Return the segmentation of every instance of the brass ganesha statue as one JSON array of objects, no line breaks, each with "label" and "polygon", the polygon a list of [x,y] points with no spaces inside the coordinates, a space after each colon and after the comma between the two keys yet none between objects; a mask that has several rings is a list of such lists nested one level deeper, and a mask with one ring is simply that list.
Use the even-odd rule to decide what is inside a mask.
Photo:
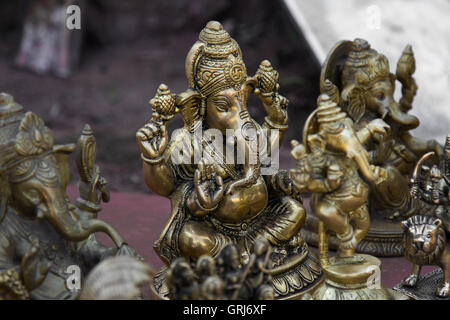
[{"label": "brass ganesha statue", "polygon": [[[316,128],[315,132],[309,132],[303,136],[304,145],[292,140],[292,155],[297,160],[296,168],[290,170],[290,175],[293,179],[295,188],[299,193],[312,192],[311,208],[318,220],[320,262],[326,278],[324,283],[310,297],[318,300],[392,299],[386,287],[373,288],[367,285],[375,267],[380,268],[381,264],[380,260],[370,255],[356,254],[357,246],[369,232],[370,222],[368,207],[369,187],[375,187],[385,181],[386,173],[384,169],[370,164],[368,152],[364,148],[359,139],[361,134],[365,134],[364,130],[355,131],[353,122],[327,94],[321,94],[318,99],[318,107],[312,114],[307,125]],[[371,132],[386,136],[391,128],[380,119],[375,119],[367,125]],[[338,249],[336,255],[330,258],[328,254],[329,233],[335,234],[338,241]]]},{"label": "brass ganesha statue", "polygon": [[[313,113],[312,121],[316,122],[317,132],[304,136],[304,145],[295,140],[291,142],[293,148],[292,155],[297,161],[296,168],[290,170],[290,174],[293,179],[295,188],[301,193],[312,192],[311,207],[316,217],[320,220],[319,229],[319,235],[322,239],[319,244],[321,263],[324,266],[328,264],[328,230],[335,233],[339,241],[337,257],[344,258],[353,257],[358,243],[369,233],[370,221],[368,206],[369,182],[372,187],[383,182],[385,174],[383,169],[369,164],[368,154],[357,137],[364,132],[354,130],[353,122],[337,105],[327,94],[322,94],[318,100],[318,107]],[[389,131],[389,125],[375,118],[368,126],[372,131],[384,135]]]},{"label": "brass ganesha statue", "polygon": [[[9,299],[75,299],[80,292],[68,289],[67,282],[70,274],[68,266],[79,266],[82,278],[99,262],[109,256],[124,254],[134,255],[134,252],[112,226],[96,218],[101,209],[100,200],[108,201],[109,194],[106,188],[106,180],[101,176],[98,168],[95,164],[95,140],[89,127],[85,128],[78,144],[78,166],[81,178],[79,182],[80,196],[75,205],[71,203],[66,194],[66,187],[69,180],[69,156],[77,148],[77,144],[54,145],[51,132],[36,114],[24,111],[22,106],[16,103],[10,94],[0,93],[0,186],[1,192],[0,215],[0,298]],[[110,248],[100,245],[94,236],[94,232],[105,232],[114,242],[117,248]]]},{"label": "brass ganesha statue", "polygon": [[[386,176],[383,182],[369,188],[369,209],[372,226],[365,240],[358,245],[358,251],[381,256],[397,256],[402,254],[401,242],[402,236],[400,221],[412,215],[429,211],[430,207],[423,202],[410,196],[408,183],[417,160],[425,153],[433,151],[440,157],[443,151],[441,146],[434,140],[425,141],[411,135],[410,130],[417,128],[419,124],[418,118],[408,113],[412,108],[413,100],[417,90],[417,85],[412,75],[415,70],[415,61],[411,46],[407,46],[398,62],[396,74],[390,72],[389,63],[386,57],[372,48],[366,40],[356,39],[352,41],[341,41],[332,48],[322,68],[320,82],[321,93],[327,93],[353,121],[355,130],[359,132],[358,138],[369,154],[369,163],[383,168]],[[312,216],[307,218],[306,227],[309,231],[304,234],[308,241],[317,243],[317,220]],[[386,135],[371,131],[370,124],[375,119],[384,120],[390,129]],[[395,85],[397,80],[402,84],[402,98],[397,102],[394,98]],[[306,125],[304,135],[317,130],[310,125]],[[336,246],[337,240],[334,236],[331,243]]]},{"label": "brass ganesha statue", "polygon": [[[255,76],[248,77],[239,45],[232,39],[219,22],[210,21],[201,32],[198,41],[193,45],[186,58],[186,73],[189,89],[179,94],[172,94],[166,85],[161,85],[155,97],[150,101],[153,111],[151,121],[137,132],[137,140],[142,153],[144,177],[147,185],[153,192],[171,199],[173,213],[155,245],[155,250],[168,265],[180,256],[193,263],[203,255],[215,256],[227,245],[233,243],[238,246],[243,264],[248,261],[255,239],[265,237],[274,248],[271,258],[273,262],[272,281],[277,299],[296,296],[313,287],[322,278],[317,259],[310,254],[307,246],[299,234],[306,215],[301,198],[294,190],[292,181],[287,172],[274,170],[269,160],[277,157],[276,151],[288,126],[287,99],[278,93],[278,74],[267,60],[261,63]],[[268,113],[262,126],[253,120],[247,109],[247,101],[251,93],[258,96]],[[166,125],[177,113],[181,113],[185,128],[174,133],[170,142]],[[159,292],[164,292],[165,270],[154,278]]]}]

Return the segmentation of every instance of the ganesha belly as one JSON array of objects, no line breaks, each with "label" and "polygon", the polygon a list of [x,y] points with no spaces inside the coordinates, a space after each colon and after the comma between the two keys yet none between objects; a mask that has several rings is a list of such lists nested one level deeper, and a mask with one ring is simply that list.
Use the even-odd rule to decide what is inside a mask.
[{"label": "ganesha belly", "polygon": [[[241,263],[247,263],[256,238],[265,237],[275,249],[271,256],[274,268],[271,270],[276,297],[280,299],[298,297],[315,286],[321,279],[321,271],[316,258],[310,254],[307,246],[299,234],[306,215],[299,195],[295,193],[292,181],[286,171],[273,170],[268,160],[275,157],[288,121],[287,108],[288,101],[278,93],[278,74],[267,60],[262,61],[254,77],[248,77],[240,48],[218,22],[212,21],[201,32],[198,40],[193,46],[186,57],[186,73],[189,89],[179,94],[172,94],[166,85],[161,85],[150,103],[153,109],[151,121],[137,132],[137,140],[142,153],[144,177],[149,188],[157,194],[170,198],[172,203],[172,214],[160,237],[155,244],[155,249],[165,263],[169,264],[178,257],[182,256],[193,263],[202,255],[216,257],[222,248],[231,243],[237,244],[240,250]],[[259,97],[267,113],[264,123],[260,126],[250,115],[247,109],[247,100],[251,94]],[[168,122],[179,112],[184,120],[184,127],[176,131],[169,140],[167,129]],[[155,287],[162,295],[165,291],[165,269],[155,279]]]}]

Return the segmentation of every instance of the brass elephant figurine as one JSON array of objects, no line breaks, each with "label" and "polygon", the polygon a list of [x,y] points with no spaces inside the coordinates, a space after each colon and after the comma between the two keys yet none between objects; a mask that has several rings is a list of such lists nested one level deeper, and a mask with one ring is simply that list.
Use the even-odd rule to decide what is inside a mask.
[{"label": "brass elephant figurine", "polygon": [[[95,157],[95,140],[89,127],[85,127],[79,143],[78,165],[81,177],[79,184],[80,196],[75,205],[71,203],[66,194],[66,187],[69,180],[69,156],[76,148],[76,144],[54,145],[52,134],[39,117],[31,112],[24,112],[23,107],[16,103],[11,95],[1,92],[0,97],[0,190],[1,194],[0,213],[0,279],[0,295],[4,298],[27,299],[74,299],[79,292],[69,290],[66,284],[70,274],[66,272],[69,266],[79,266],[83,278],[100,260],[115,254],[134,254],[114,228],[107,223],[96,218],[97,212],[101,210],[100,201],[109,199],[105,181],[100,175],[98,167],[94,165]],[[96,232],[103,232],[109,235],[117,248],[108,248],[99,244],[93,234]]]},{"label": "brass elephant figurine", "polygon": [[[299,195],[294,192],[292,181],[286,171],[272,168],[268,150],[272,151],[272,158],[276,160],[279,144],[288,125],[287,99],[278,93],[278,73],[267,60],[262,61],[254,77],[248,76],[240,47],[219,22],[210,21],[200,33],[199,40],[193,45],[186,58],[185,66],[189,89],[179,94],[172,94],[166,85],[161,85],[155,97],[151,99],[152,119],[137,132],[137,141],[142,153],[144,178],[149,188],[157,194],[170,198],[172,202],[172,214],[155,245],[155,249],[167,266],[180,256],[193,263],[203,255],[217,256],[221,249],[230,244],[238,245],[243,264],[248,260],[256,238],[265,237],[273,247],[275,296],[283,298],[298,294],[315,285],[322,275],[317,262],[313,261],[306,244],[299,235],[306,214]],[[250,115],[246,105],[251,94],[260,99],[267,113],[264,123],[260,125]],[[185,127],[168,139],[167,124],[178,112],[183,118]],[[162,287],[164,276],[156,277]],[[298,270],[304,267],[307,273],[303,274]]]},{"label": "brass elephant figurine", "polygon": [[[369,187],[369,209],[372,225],[367,237],[358,247],[359,252],[384,256],[398,256],[402,254],[401,242],[402,232],[399,221],[417,213],[432,210],[427,204],[410,197],[408,183],[416,162],[425,153],[433,151],[440,157],[443,151],[439,143],[434,140],[425,141],[412,135],[410,131],[419,126],[419,119],[410,113],[415,95],[418,87],[413,76],[415,69],[415,60],[411,46],[407,46],[399,59],[395,73],[391,73],[388,58],[372,48],[365,39],[356,39],[352,41],[345,40],[338,42],[330,51],[322,67],[320,81],[320,93],[326,93],[352,120],[360,142],[368,153],[369,164],[381,167],[385,172],[384,182]],[[389,132],[385,135],[373,131],[369,124],[374,120],[383,120],[390,128]],[[397,81],[402,85],[402,98],[398,101],[393,97]],[[305,227],[314,232],[316,223],[312,217],[308,217]],[[305,127],[306,133],[314,128]],[[337,243],[334,237],[333,244]]]}]

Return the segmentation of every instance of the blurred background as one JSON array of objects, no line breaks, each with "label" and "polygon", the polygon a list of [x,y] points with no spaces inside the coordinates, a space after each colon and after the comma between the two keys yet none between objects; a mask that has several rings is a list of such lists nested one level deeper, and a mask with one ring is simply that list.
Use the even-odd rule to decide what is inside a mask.
[{"label": "blurred background", "polygon": [[[160,83],[166,83],[173,92],[183,91],[187,87],[184,68],[185,56],[208,21],[218,19],[241,46],[248,73],[253,75],[262,59],[269,59],[280,74],[281,93],[289,99],[290,128],[281,148],[280,168],[289,168],[295,165],[289,154],[289,140],[301,138],[301,132],[305,119],[314,108],[319,86],[320,65],[336,41],[361,37],[367,39],[374,48],[388,57],[392,73],[403,49],[408,44],[412,44],[417,64],[415,76],[419,89],[411,112],[421,118],[421,125],[412,133],[426,139],[434,138],[442,144],[448,131],[450,95],[450,0],[423,1],[419,0],[339,0],[284,0],[262,1],[214,0],[127,1],[115,0],[17,0],[3,1],[0,11],[0,90],[12,94],[21,105],[41,116],[52,130],[57,143],[75,142],[85,123],[89,123],[94,130],[98,145],[98,160],[112,190],[124,192],[148,192],[141,175],[141,163],[134,133],[150,118],[149,99],[153,97]],[[256,98],[249,101],[250,112],[261,123],[266,113]],[[76,11],[67,10],[73,3],[81,8],[78,21],[71,18]],[[181,126],[181,117],[171,123],[171,129]],[[400,88],[398,84],[396,98],[400,97]]]},{"label": "blurred background", "polygon": [[[112,191],[131,192],[149,192],[142,179],[140,154],[135,139],[135,132],[145,124],[151,113],[148,103],[161,83],[166,83],[174,93],[187,89],[184,67],[185,56],[198,37],[199,33],[209,20],[219,20],[240,45],[249,75],[253,75],[262,59],[269,59],[280,74],[281,93],[290,99],[290,129],[283,146],[281,165],[286,168],[294,166],[288,151],[290,138],[299,139],[305,119],[314,108],[318,92],[319,64],[301,35],[282,1],[194,0],[151,1],[141,0],[126,1],[118,0],[60,1],[56,0],[3,1],[0,15],[0,90],[12,94],[17,102],[40,116],[52,130],[57,143],[75,142],[85,123],[90,123],[97,139],[97,159]],[[65,28],[67,6],[74,3],[81,7],[81,30]],[[266,112],[257,99],[252,99],[249,104],[251,114],[261,123]],[[181,117],[176,117],[171,129],[182,126]]]}]

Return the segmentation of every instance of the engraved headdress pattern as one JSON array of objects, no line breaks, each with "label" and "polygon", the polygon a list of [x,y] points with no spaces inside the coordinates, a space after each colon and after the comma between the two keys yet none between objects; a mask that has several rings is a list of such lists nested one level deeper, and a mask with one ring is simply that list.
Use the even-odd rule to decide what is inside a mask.
[{"label": "engraved headdress pattern", "polygon": [[240,86],[246,80],[247,76],[245,65],[242,59],[242,53],[239,46],[235,40],[231,38],[227,31],[224,30],[222,25],[216,21],[210,21],[200,33],[199,39],[193,46],[189,52],[186,59],[186,74],[188,81],[189,87],[198,91],[205,97],[209,96],[221,90]]},{"label": "engraved headdress pattern", "polygon": [[369,86],[377,80],[389,77],[390,72],[389,67],[389,63],[386,57],[370,47],[370,45],[366,40],[357,38],[352,43],[352,48],[348,55],[348,58],[345,63],[342,76],[342,82],[344,86],[350,83],[356,82],[358,85]]}]

